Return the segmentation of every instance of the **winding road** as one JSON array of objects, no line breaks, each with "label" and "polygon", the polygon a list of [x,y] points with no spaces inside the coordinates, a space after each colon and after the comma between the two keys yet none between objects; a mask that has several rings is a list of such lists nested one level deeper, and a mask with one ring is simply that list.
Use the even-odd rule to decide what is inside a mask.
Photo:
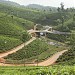
[{"label": "winding road", "polygon": [[41,66],[47,66],[51,65],[55,63],[59,57],[60,56],[65,52],[68,50],[64,50],[59,52],[58,52],[53,55],[53,56],[48,59],[44,61],[39,63],[38,65]]},{"label": "winding road", "polygon": [[8,55],[16,52],[21,49],[25,46],[29,44],[37,38],[34,37],[33,36],[30,40],[25,43],[22,44],[8,51],[4,53],[0,53],[0,58],[2,58]]},{"label": "winding road", "polygon": [[[38,63],[37,65],[37,63],[29,64],[25,64],[27,66],[38,66],[36,65],[41,66],[48,66],[54,64],[59,57],[60,56],[65,52],[69,50],[64,50],[59,52],[58,52],[54,54],[54,55],[47,59],[43,61]],[[37,38],[33,37],[31,38],[33,39],[31,39],[25,43],[22,44],[4,53],[0,53],[0,58],[2,58],[8,55],[16,52],[21,49],[25,46],[29,44]],[[0,63],[0,66],[23,66],[24,64],[8,64]],[[28,31],[29,33],[32,32],[30,33],[39,32],[41,31],[37,31],[32,30]],[[57,33],[58,35],[59,32],[54,31],[54,33]],[[50,30],[49,32],[51,33]],[[65,33],[60,33],[63,34]],[[43,32],[45,32],[44,30]],[[66,32],[65,34],[67,34]],[[48,31],[47,30],[47,32],[48,32]]]},{"label": "winding road", "polygon": [[[65,52],[69,50],[64,50],[56,53],[51,57],[46,60],[42,61],[44,62],[40,62],[39,61],[38,66],[48,66],[54,64],[59,57],[61,55]],[[24,66],[24,64],[9,64],[0,63],[0,66]],[[34,64],[25,64],[27,66],[37,66],[37,63],[32,63]]]}]

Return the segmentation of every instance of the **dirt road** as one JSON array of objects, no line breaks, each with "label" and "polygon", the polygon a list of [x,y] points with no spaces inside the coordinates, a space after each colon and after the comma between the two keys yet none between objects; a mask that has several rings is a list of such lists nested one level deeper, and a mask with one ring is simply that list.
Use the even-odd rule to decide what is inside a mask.
[{"label": "dirt road", "polygon": [[68,50],[64,50],[59,52],[58,52],[48,59],[44,61],[39,63],[38,65],[41,66],[46,66],[51,65],[56,62],[56,61],[59,57],[61,55]]},{"label": "dirt road", "polygon": [[[69,50],[64,50],[59,52],[58,52],[53,55],[53,56],[48,59],[43,61],[43,62],[38,63],[38,66],[48,66],[54,64],[59,57],[61,55],[65,52]],[[0,63],[0,66],[23,66],[24,64],[18,64],[20,65],[16,64],[15,65],[13,64],[6,64]],[[27,66],[37,66],[37,63],[33,63],[35,64],[25,64]]]},{"label": "dirt road", "polygon": [[23,48],[24,46],[25,44],[25,46],[29,44],[37,38],[33,37],[31,39],[25,43],[22,44],[8,51],[4,53],[0,53],[0,58],[4,57],[17,51]]}]

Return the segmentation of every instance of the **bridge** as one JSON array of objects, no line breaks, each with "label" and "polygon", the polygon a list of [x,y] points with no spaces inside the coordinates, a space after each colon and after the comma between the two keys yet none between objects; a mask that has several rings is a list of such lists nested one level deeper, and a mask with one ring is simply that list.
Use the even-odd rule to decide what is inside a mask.
[{"label": "bridge", "polygon": [[40,33],[38,34],[43,35],[43,33],[46,37],[46,33],[59,34],[63,35],[72,34],[68,32],[62,32],[54,30],[53,31],[43,30],[34,30],[30,29],[32,30],[28,30],[28,33],[34,35],[32,36],[36,36],[36,33]]},{"label": "bridge", "polygon": [[38,34],[41,35],[45,35],[45,37],[47,33],[58,34],[64,35],[71,34],[70,32],[62,32],[54,30],[53,29],[52,27],[48,26],[43,26],[46,28],[42,30],[36,30],[38,24],[37,23],[34,27],[34,29],[28,30],[28,33],[32,35],[33,36],[38,36],[36,34],[40,33]]}]

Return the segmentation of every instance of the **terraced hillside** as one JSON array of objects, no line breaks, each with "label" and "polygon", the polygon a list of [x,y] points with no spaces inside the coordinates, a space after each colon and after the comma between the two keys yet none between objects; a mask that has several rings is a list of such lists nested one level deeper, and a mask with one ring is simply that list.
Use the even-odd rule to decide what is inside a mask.
[{"label": "terraced hillside", "polygon": [[[51,56],[55,53],[61,51],[65,49],[65,47],[64,48],[62,46],[59,46],[57,47],[57,46],[52,46],[52,45],[50,45],[42,39],[37,39],[28,45],[26,46],[24,48],[16,52],[16,53],[11,54],[4,58],[7,59],[7,62],[9,62],[12,63],[12,60],[15,63],[16,62],[19,63],[19,61],[21,61],[20,63],[24,63],[26,61],[26,62],[33,62],[34,61],[34,62],[37,62],[37,59],[38,61],[42,61],[50,57]],[[18,61],[18,62],[17,62]]]},{"label": "terraced hillside", "polygon": [[[8,5],[5,3],[0,3],[0,53],[4,52],[19,45],[24,42],[25,42],[30,39],[30,35],[27,32],[27,30],[34,28],[33,27],[36,23],[40,23],[42,26],[45,25],[49,25],[53,27],[53,29],[55,29],[59,31],[69,32],[73,31],[74,33],[75,25],[75,8],[74,10],[72,9],[73,10],[69,9],[67,12],[67,9],[64,9],[64,11],[52,12],[51,14],[51,11],[49,12],[39,10],[35,9],[28,8],[23,6],[17,5],[18,6],[13,6],[13,3],[12,5]],[[23,61],[24,64],[25,61],[29,62],[27,61],[32,61],[36,62],[38,61],[42,61],[46,59],[55,53],[59,51],[64,49],[64,47],[54,46],[48,44],[45,40],[38,39],[36,40],[27,46],[20,50],[15,53],[12,54],[7,56],[7,57],[4,58],[8,59],[6,60],[11,62],[11,61],[15,62],[16,60],[19,61],[19,60]],[[71,61],[71,63],[75,64],[75,63],[73,59],[75,57],[74,52],[74,48],[75,50],[74,45],[75,43],[72,43],[72,47],[71,48],[67,53],[67,55],[65,52],[64,56],[60,57],[58,62],[60,62],[60,58],[63,60],[61,61],[65,63],[66,60]],[[70,34],[69,36],[67,35],[61,35],[57,34],[59,35],[53,34],[47,34],[49,38],[57,41],[57,42],[59,41],[64,43],[69,41],[68,40],[66,40],[70,38]],[[68,43],[67,46],[69,46]],[[72,42],[74,42],[73,40]],[[69,56],[71,57],[68,57]]]},{"label": "terraced hillside", "polygon": [[[75,12],[71,13],[66,11],[68,9],[65,9],[65,12],[61,13],[63,12],[59,12],[55,11],[57,12],[53,11],[47,11],[42,9],[42,11],[37,9],[33,9],[29,7],[30,8],[23,6],[21,6],[16,4],[17,6],[14,5],[13,7],[13,3],[11,6],[11,2],[8,6],[7,3],[8,2],[4,3],[0,3],[0,11],[3,12],[7,13],[8,14],[16,16],[20,18],[26,19],[34,22],[34,23],[38,23],[44,25],[49,25],[53,26],[60,25],[62,20],[62,16],[64,16],[64,20],[65,22],[69,20],[71,18],[72,18],[73,15],[71,15]],[[57,10],[57,8],[54,9]],[[48,6],[47,8],[49,9]],[[40,6],[39,4],[38,6]],[[53,10],[52,8],[51,10]],[[34,4],[34,6],[35,6],[35,5]]]},{"label": "terraced hillside", "polygon": [[4,52],[13,48],[21,44],[23,42],[21,40],[16,38],[3,36],[1,34],[0,39],[0,53]]},{"label": "terraced hillside", "polygon": [[56,61],[60,64],[73,65],[75,65],[75,35],[73,35],[75,34],[71,35],[70,44],[69,42],[70,48],[70,49],[61,56],[60,55],[59,59]]},{"label": "terraced hillside", "polygon": [[[0,52],[3,52],[12,48],[21,44],[22,42],[22,37],[24,32],[26,36],[30,36],[29,35],[26,30],[27,29],[33,28],[34,24],[33,22],[22,19],[11,15],[6,15],[8,14],[2,13],[0,11]],[[24,39],[26,40],[27,42],[28,37]]]},{"label": "terraced hillside", "polygon": [[29,8],[18,6],[20,7],[16,7],[9,5],[8,5],[5,3],[0,3],[0,11],[3,12],[7,13],[8,14],[16,16],[20,18],[23,18],[29,20],[34,21],[38,18],[40,17],[38,16],[41,16],[43,12],[41,12],[37,10],[27,9]]}]

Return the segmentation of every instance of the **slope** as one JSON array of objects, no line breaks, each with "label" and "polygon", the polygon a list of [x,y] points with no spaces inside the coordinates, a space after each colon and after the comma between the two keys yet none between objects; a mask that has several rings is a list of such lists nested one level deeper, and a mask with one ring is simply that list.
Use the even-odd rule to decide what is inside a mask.
[{"label": "slope", "polygon": [[[39,61],[37,62],[39,62],[44,60],[48,58],[54,54],[65,49],[66,48],[64,48],[60,46],[60,47],[49,45],[48,43],[41,39],[37,39],[30,44],[26,46],[20,50],[15,53],[11,54],[4,58],[7,60],[6,63],[9,62],[7,63],[12,63],[12,60],[14,63],[20,63],[29,62],[27,63],[31,62],[30,63]],[[19,62],[17,62],[17,61],[18,61]]]},{"label": "slope", "polygon": [[8,15],[4,13],[1,13],[0,11],[0,52],[3,52],[12,48],[21,44],[22,42],[22,36],[24,32],[26,36],[28,36],[26,39],[25,37],[25,41],[27,41],[29,39],[29,36],[27,32],[26,29],[32,28],[34,24],[34,23],[20,18],[10,15]]},{"label": "slope", "polygon": [[70,44],[69,42],[70,48],[70,49],[61,56],[60,57],[57,61],[59,64],[64,64],[71,65],[75,65],[75,35],[73,35],[75,34],[71,35]]}]

